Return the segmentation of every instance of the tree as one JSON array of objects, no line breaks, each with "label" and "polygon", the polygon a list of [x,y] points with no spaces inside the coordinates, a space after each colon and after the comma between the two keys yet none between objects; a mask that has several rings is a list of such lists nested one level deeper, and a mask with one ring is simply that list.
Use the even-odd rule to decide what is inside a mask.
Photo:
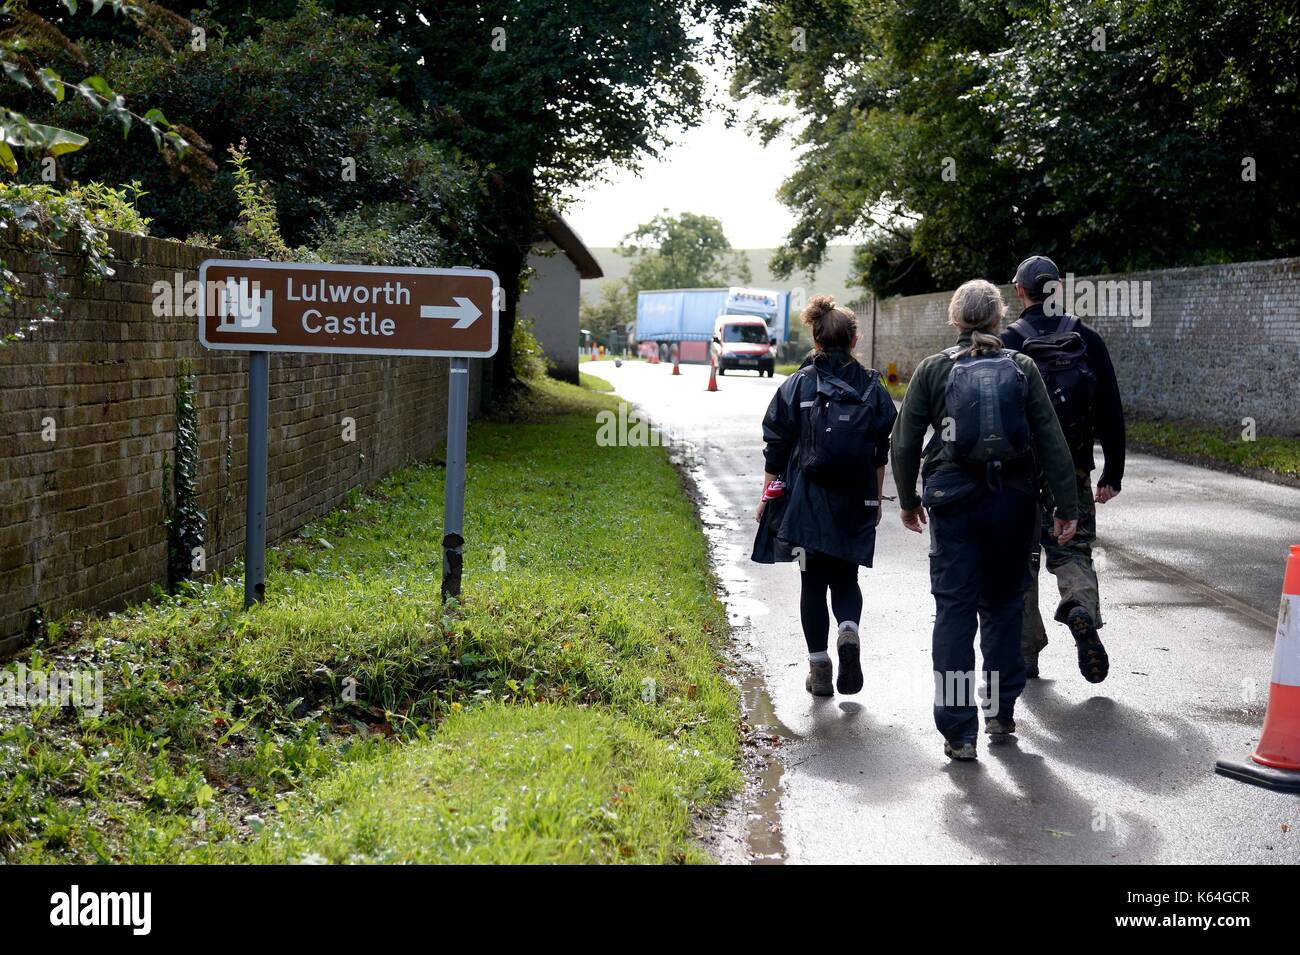
[{"label": "tree", "polygon": [[[219,157],[244,141],[248,176],[268,185],[280,232],[289,247],[317,246],[332,258],[347,261],[387,261],[407,265],[477,265],[483,254],[477,242],[479,215],[484,203],[484,181],[477,166],[457,153],[437,121],[398,102],[401,86],[393,72],[401,57],[374,24],[360,18],[335,16],[308,2],[286,19],[266,21],[236,40],[223,36],[225,26],[201,11],[193,14],[207,35],[199,50],[187,45],[173,54],[121,44],[113,35],[83,38],[86,55],[108,80],[130,91],[138,102],[187,119],[201,131]],[[208,175],[181,180],[137,132],[124,142],[98,138],[64,164],[70,176],[109,182],[140,178],[146,191],[141,205],[161,235],[182,238],[199,235],[235,245],[240,206],[234,166],[228,163]],[[78,107],[64,117],[71,127],[90,134],[99,121],[93,113]]]},{"label": "tree", "polygon": [[637,293],[642,290],[722,286],[750,283],[751,275],[748,263],[742,255],[733,252],[718,218],[686,212],[678,216],[661,215],[639,226],[624,238],[616,251],[632,260],[629,276],[606,283],[599,301],[580,303],[580,319],[583,326],[603,342],[614,325],[631,323],[635,320]]},{"label": "tree", "polygon": [[678,216],[659,215],[625,236],[618,249],[620,254],[632,260],[629,278],[631,290],[705,287],[747,283],[752,280],[748,263],[739,253],[733,255],[718,218],[686,212]]},{"label": "tree", "polygon": [[618,325],[626,325],[635,321],[636,307],[636,291],[627,278],[622,278],[607,283],[603,288],[601,298],[593,303],[583,299],[580,303],[580,320],[581,326],[591,332],[598,342],[606,341],[611,330]]},{"label": "tree", "polygon": [[[1219,143],[1224,165],[1214,167],[1232,173],[1214,178],[1220,207],[1228,206],[1212,227],[1233,229],[1223,257],[1265,258],[1300,253],[1300,180],[1293,174],[1300,165],[1300,11],[1291,0],[1258,0],[1249,4],[1209,0],[1144,0],[1127,9],[1123,22],[1155,40],[1160,81],[1176,90],[1192,108],[1192,123],[1203,139]],[[1252,182],[1245,179],[1247,159],[1251,160]]]},{"label": "tree", "polygon": [[[83,68],[89,65],[80,47],[63,30],[73,24],[84,26],[85,18],[75,22],[77,0],[50,0],[44,17],[25,0],[0,0],[0,73],[7,98],[12,95],[20,107],[0,106],[0,169],[14,176],[19,170],[14,148],[53,158],[80,150],[89,138],[57,125],[35,122],[21,109],[21,102],[46,94],[55,104],[64,104],[69,92],[75,94],[69,104],[81,104],[127,131],[135,124],[151,133],[156,147],[179,167],[212,165],[203,155],[203,141],[185,127],[171,124],[160,110],[152,109],[142,114],[127,107],[125,100],[100,75],[91,75],[80,81],[65,80],[54,64],[68,64]],[[106,0],[111,10],[170,52],[171,48],[166,33],[189,27],[187,20],[146,0]],[[103,0],[92,6],[96,14],[104,4]]]},{"label": "tree", "polygon": [[926,260],[912,250],[912,229],[908,227],[897,231],[879,230],[854,250],[853,267],[848,284],[862,286],[881,296],[918,294],[934,290],[936,283]]},{"label": "tree", "polygon": [[500,395],[515,385],[509,357],[521,274],[544,214],[575,187],[611,166],[632,167],[667,144],[674,130],[695,124],[706,103],[706,89],[695,60],[716,50],[745,5],[742,0],[611,0],[598,4],[563,3],[552,0],[486,0],[476,3],[429,0],[395,4],[363,0],[336,0],[335,12],[367,15],[397,41],[406,56],[404,77],[423,108],[442,120],[449,137],[488,173],[487,209],[481,226],[486,266],[499,273],[505,295],[499,350],[493,365],[493,389]]},{"label": "tree", "polygon": [[[984,75],[955,52],[997,48],[1007,16],[997,8],[979,4],[955,6],[940,0],[923,0],[905,5],[884,0],[783,0],[755,9],[734,41],[738,62],[733,81],[733,94],[789,98],[805,123],[798,139],[804,146],[797,169],[780,190],[780,198],[796,212],[796,222],[772,264],[778,275],[819,266],[831,239],[868,233],[896,243],[905,239],[938,276],[974,270],[987,250],[982,243],[971,249],[943,241],[934,231],[949,220],[933,215],[935,207],[960,210],[962,221],[976,219],[986,224],[986,241],[1014,241],[998,231],[1006,184],[988,156],[996,139],[996,127],[966,95]],[[793,122],[784,118],[762,126],[769,138]],[[946,159],[960,171],[955,182],[941,178]]]},{"label": "tree", "polygon": [[[210,125],[217,154],[246,135],[258,178],[272,183],[287,242],[298,243],[312,229],[357,213],[376,185],[359,167],[355,187],[322,178],[339,156],[340,134],[363,146],[381,137],[391,111],[365,122],[365,110],[349,106],[369,97],[377,80],[391,81],[396,103],[406,110],[389,157],[399,159],[401,143],[413,140],[438,146],[431,194],[404,196],[391,178],[382,187],[399,194],[385,208],[393,216],[404,203],[419,210],[431,205],[438,229],[456,239],[447,248],[499,273],[505,294],[498,354],[490,377],[498,394],[512,388],[511,344],[521,277],[541,222],[575,187],[614,166],[633,167],[668,144],[675,130],[697,123],[708,97],[696,61],[723,50],[727,33],[740,17],[745,0],[619,0],[589,5],[537,0],[419,0],[397,4],[368,0],[329,0],[319,7],[280,0],[258,5],[245,0],[204,0],[174,4],[175,11],[207,26],[208,52],[226,50],[226,66],[240,65],[228,52],[237,47],[251,70],[216,73],[218,58],[189,58],[170,75],[139,64],[110,32],[94,36],[138,80],[140,92],[161,99],[177,94],[208,111],[207,120],[191,120],[201,130]],[[315,58],[276,38],[275,27],[313,9],[372,26],[388,44],[383,58],[395,68],[378,76],[367,68],[356,72],[358,56],[347,48]],[[216,213],[193,192],[183,198],[205,209],[206,225],[193,210],[187,220],[208,232],[235,218],[225,168],[213,177],[227,206]],[[436,180],[462,182],[453,167],[463,163],[481,174],[482,189],[473,202],[447,201]],[[311,47],[321,26],[300,23],[291,41]],[[174,216],[150,209],[160,232],[174,227]],[[169,192],[145,181],[147,192],[171,203]],[[341,86],[355,81],[354,101]],[[265,137],[283,119],[278,138]]]},{"label": "tree", "polygon": [[[1073,271],[1121,270],[1271,256],[1300,251],[1300,186],[1284,172],[1297,161],[1297,16],[1283,0],[1249,5],[1212,0],[1149,0],[1135,4],[1090,0],[953,5],[945,0],[780,0],[753,10],[734,41],[739,61],[733,94],[789,97],[804,119],[799,167],[780,192],[798,218],[773,265],[782,272],[819,263],[831,238],[871,235],[860,262],[869,281],[888,279],[915,258],[940,289],[977,275],[1005,282],[1019,258],[1031,251],[1051,254]],[[1242,179],[1244,158],[1258,158],[1257,181]],[[804,49],[792,49],[791,32],[802,26]],[[781,124],[762,127],[770,137]]]},{"label": "tree", "polygon": [[[41,284],[31,312],[20,329],[0,335],[0,346],[16,342],[61,315],[66,292],[58,284],[66,269],[55,254],[58,240],[69,236],[83,259],[82,278],[93,283],[113,274],[105,230],[114,227],[145,232],[148,222],[133,206],[141,194],[139,182],[129,175],[121,180],[122,189],[95,183],[58,190],[52,184],[60,179],[59,158],[84,148],[90,140],[54,121],[42,123],[29,114],[32,105],[63,115],[76,106],[127,133],[134,127],[148,132],[158,153],[182,173],[213,167],[202,140],[188,128],[170,123],[159,109],[134,112],[102,76],[95,74],[76,82],[63,79],[70,67],[87,74],[89,64],[80,47],[60,28],[74,22],[82,26],[92,18],[73,19],[77,12],[76,0],[51,0],[45,17],[25,0],[0,0],[0,86],[9,105],[0,105],[0,172],[12,177],[27,173],[30,182],[0,180],[0,225],[15,225],[19,244],[35,252]],[[107,4],[114,13],[165,48],[170,48],[164,31],[189,25],[184,19],[145,0],[133,4],[112,0]],[[14,306],[25,291],[21,279],[0,258],[0,307]],[[41,161],[20,170],[19,153]],[[103,0],[94,4],[91,13],[99,13]],[[94,18],[99,24],[114,18]]]}]

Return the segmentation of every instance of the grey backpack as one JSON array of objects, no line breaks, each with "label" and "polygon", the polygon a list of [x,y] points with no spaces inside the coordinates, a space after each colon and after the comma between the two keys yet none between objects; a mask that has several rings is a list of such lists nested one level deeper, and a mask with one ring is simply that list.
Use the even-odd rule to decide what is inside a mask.
[{"label": "grey backpack", "polygon": [[1004,349],[974,356],[965,347],[955,346],[944,352],[954,364],[946,389],[946,402],[949,418],[939,436],[943,444],[942,459],[961,465],[986,465],[1020,458],[1030,451],[1030,431],[1026,413],[1028,385],[1025,375],[1012,357],[1014,353]]}]

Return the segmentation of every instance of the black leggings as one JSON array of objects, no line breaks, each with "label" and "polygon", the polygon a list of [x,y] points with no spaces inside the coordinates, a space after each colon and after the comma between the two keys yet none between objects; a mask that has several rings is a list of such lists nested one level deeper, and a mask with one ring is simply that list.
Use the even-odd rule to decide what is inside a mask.
[{"label": "black leggings", "polygon": [[816,554],[808,556],[801,574],[800,616],[809,653],[827,651],[829,622],[826,594],[829,588],[831,605],[837,622],[849,621],[859,622],[863,604],[861,592],[857,582],[857,564],[825,555]]}]

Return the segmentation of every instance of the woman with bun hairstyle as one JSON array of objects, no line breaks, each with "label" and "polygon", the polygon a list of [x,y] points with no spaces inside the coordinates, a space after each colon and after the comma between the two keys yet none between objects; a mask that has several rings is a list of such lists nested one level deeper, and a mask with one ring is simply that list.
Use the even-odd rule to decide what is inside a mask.
[{"label": "woman with bun hairstyle", "polygon": [[[857,581],[858,566],[872,566],[876,527],[880,519],[881,489],[896,410],[876,371],[862,366],[852,353],[857,341],[857,317],[828,296],[817,296],[803,310],[799,319],[811,329],[814,350],[795,373],[783,382],[772,399],[763,422],[765,465],[763,491],[755,516],[761,525],[768,502],[782,497],[779,521],[770,530],[775,539],[776,560],[798,560],[801,572],[800,618],[809,656],[808,692],[817,697],[857,693],[863,686],[859,629],[863,600]],[[828,648],[828,594],[837,625],[838,676],[834,679]]]}]

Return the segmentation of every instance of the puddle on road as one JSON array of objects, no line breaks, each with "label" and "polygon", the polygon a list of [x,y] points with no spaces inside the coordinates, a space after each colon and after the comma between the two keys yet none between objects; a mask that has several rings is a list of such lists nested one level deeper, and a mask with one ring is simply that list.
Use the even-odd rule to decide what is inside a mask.
[{"label": "puddle on road", "polygon": [[782,778],[783,774],[782,757],[774,749],[794,738],[794,734],[779,721],[758,667],[748,664],[741,672],[741,692],[744,715],[752,728],[754,745],[759,756],[751,768],[754,776],[746,801],[746,845],[752,862],[756,864],[783,864],[787,856],[781,825],[780,802],[783,791]]},{"label": "puddle on road", "polygon": [[740,799],[740,809],[744,814],[744,841],[749,861],[756,864],[782,864],[786,858],[780,812],[783,770],[780,748],[797,737],[778,718],[762,676],[761,663],[754,655],[742,651],[741,632],[750,626],[754,618],[769,612],[764,603],[749,594],[754,583],[743,565],[749,556],[745,547],[729,540],[727,532],[738,518],[738,512],[714,481],[705,475],[702,460],[695,446],[680,437],[671,444],[670,455],[694,487],[697,510],[706,530],[711,563],[721,586],[721,594],[733,632],[733,652],[736,676],[740,690],[744,720],[750,728],[749,736],[743,741],[746,784]]},{"label": "puddle on road", "polygon": [[[723,586],[723,595],[731,625],[736,628],[748,627],[754,618],[770,612],[764,602],[749,595],[753,582],[745,567],[748,556],[748,547],[728,540],[726,532],[735,526],[740,514],[717,485],[705,474],[699,455],[684,453],[674,458],[687,472],[697,491],[696,501],[701,523],[710,533],[708,537],[711,561],[716,575]],[[677,447],[689,447],[689,443],[679,440]]]}]

